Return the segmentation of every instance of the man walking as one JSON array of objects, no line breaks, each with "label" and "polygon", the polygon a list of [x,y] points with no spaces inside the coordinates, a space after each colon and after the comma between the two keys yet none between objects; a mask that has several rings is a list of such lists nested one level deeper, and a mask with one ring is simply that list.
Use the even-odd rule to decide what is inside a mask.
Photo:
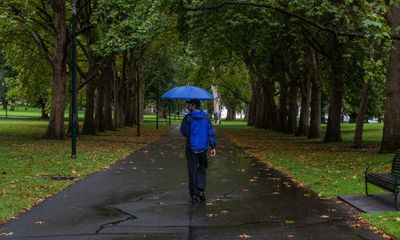
[{"label": "man walking", "polygon": [[187,103],[189,112],[182,121],[180,130],[183,136],[187,138],[186,149],[186,158],[188,167],[189,179],[189,189],[192,203],[197,203],[199,198],[204,203],[206,199],[204,193],[206,185],[207,153],[209,144],[211,148],[211,156],[216,156],[216,145],[214,131],[209,116],[200,108],[201,104],[199,99],[191,99],[185,103]]}]

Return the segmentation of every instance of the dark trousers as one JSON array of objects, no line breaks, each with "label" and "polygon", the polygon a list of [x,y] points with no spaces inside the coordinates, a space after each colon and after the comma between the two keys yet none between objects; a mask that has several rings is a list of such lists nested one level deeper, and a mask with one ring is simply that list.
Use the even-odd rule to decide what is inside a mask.
[{"label": "dark trousers", "polygon": [[186,157],[188,169],[189,177],[189,190],[191,195],[197,195],[199,190],[200,191],[204,191],[206,186],[206,180],[207,158],[207,151],[202,152],[200,153],[196,153],[191,150],[187,148],[186,151]]}]

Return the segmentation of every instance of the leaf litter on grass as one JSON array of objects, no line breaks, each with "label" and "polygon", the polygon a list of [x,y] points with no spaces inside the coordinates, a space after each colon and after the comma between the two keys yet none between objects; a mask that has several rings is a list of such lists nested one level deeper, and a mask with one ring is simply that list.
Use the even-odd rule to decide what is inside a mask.
[{"label": "leaf litter on grass", "polygon": [[[8,211],[0,211],[0,223],[10,219],[20,213],[27,210],[47,198],[75,182],[61,179],[56,181],[52,180],[51,176],[78,178],[83,178],[97,171],[107,169],[110,164],[125,157],[134,150],[160,138],[169,128],[154,129],[146,128],[143,132],[141,137],[136,137],[135,128],[126,128],[120,130],[101,133],[95,136],[80,136],[78,143],[79,154],[77,159],[72,160],[70,157],[70,147],[69,140],[49,140],[39,139],[36,134],[35,137],[26,137],[30,134],[20,135],[24,137],[9,138],[1,140],[0,150],[2,154],[0,157],[0,173],[5,173],[0,175],[0,208]],[[21,121],[14,124],[25,124]],[[49,176],[47,180],[41,176]],[[45,130],[46,125],[43,125],[43,133]]]},{"label": "leaf litter on grass", "polygon": [[[261,161],[265,162],[267,166],[275,168],[283,172],[290,177],[294,177],[291,180],[300,187],[309,188],[316,192],[320,198],[335,198],[339,195],[354,194],[364,194],[364,188],[363,175],[366,167],[369,163],[373,162],[377,164],[389,162],[393,156],[392,154],[378,154],[377,150],[379,146],[379,142],[368,141],[366,146],[361,149],[355,149],[351,148],[351,142],[352,136],[343,134],[345,141],[340,143],[322,143],[322,139],[309,140],[304,137],[296,137],[268,130],[243,126],[234,128],[222,127],[218,129],[224,136],[239,146],[244,148],[244,152],[252,155]],[[400,212],[388,212],[377,214],[366,214],[362,216],[376,226],[378,230],[382,229],[400,239],[400,224],[398,220],[400,217]],[[374,171],[388,171],[390,168],[390,164],[378,166]],[[367,130],[381,133],[381,129],[377,131],[371,126],[367,126]],[[372,191],[379,193],[382,191],[376,188],[372,188]],[[321,215],[320,218],[329,218],[329,215]],[[391,238],[390,236],[380,231],[386,238]],[[304,196],[311,197],[311,193],[305,193]],[[381,137],[372,136],[375,140]],[[283,183],[288,188],[290,184]],[[271,194],[280,194],[276,191]],[[368,131],[365,136],[369,136]],[[269,180],[275,181],[271,177]]]}]

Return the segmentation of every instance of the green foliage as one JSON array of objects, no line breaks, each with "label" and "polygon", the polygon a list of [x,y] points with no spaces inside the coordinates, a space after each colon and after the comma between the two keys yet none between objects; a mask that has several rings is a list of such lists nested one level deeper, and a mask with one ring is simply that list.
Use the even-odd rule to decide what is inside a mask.
[{"label": "green foliage", "polygon": [[32,35],[33,31],[45,38],[45,43],[50,50],[52,48],[50,26],[41,19],[41,15],[36,12],[40,11],[36,7],[40,1],[27,1],[5,0],[0,5],[0,39],[0,47],[4,53],[6,63],[12,70],[15,74],[6,78],[8,86],[8,98],[15,102],[25,103],[31,105],[37,105],[39,101],[47,102],[50,96],[52,76],[52,70],[49,62],[38,48]]},{"label": "green foliage", "polygon": [[100,53],[104,55],[109,55],[116,52],[121,52],[125,50],[139,47],[143,47],[150,43],[157,35],[164,31],[168,23],[167,16],[163,12],[162,7],[163,9],[162,1],[145,1],[131,0],[127,1],[119,0],[115,0],[111,1],[107,0],[98,0],[98,7],[93,17],[93,24],[98,25],[102,36],[94,48]]},{"label": "green foliage", "polygon": [[9,59],[9,63],[14,66],[13,70],[19,74],[14,77],[6,79],[9,87],[9,91],[8,98],[24,102],[32,106],[37,105],[40,100],[47,102],[50,97],[51,91],[52,72],[51,68],[44,59],[40,56],[32,54],[33,55],[27,55],[22,52],[14,51],[13,57]]}]

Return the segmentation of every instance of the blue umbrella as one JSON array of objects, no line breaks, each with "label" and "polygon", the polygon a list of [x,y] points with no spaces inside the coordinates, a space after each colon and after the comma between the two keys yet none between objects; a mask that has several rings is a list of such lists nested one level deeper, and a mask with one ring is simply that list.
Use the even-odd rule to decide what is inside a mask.
[{"label": "blue umbrella", "polygon": [[209,92],[201,88],[187,85],[188,86],[181,86],[173,88],[169,90],[161,96],[161,98],[166,99],[175,99],[186,100],[196,98],[200,100],[212,100],[215,98]]}]

